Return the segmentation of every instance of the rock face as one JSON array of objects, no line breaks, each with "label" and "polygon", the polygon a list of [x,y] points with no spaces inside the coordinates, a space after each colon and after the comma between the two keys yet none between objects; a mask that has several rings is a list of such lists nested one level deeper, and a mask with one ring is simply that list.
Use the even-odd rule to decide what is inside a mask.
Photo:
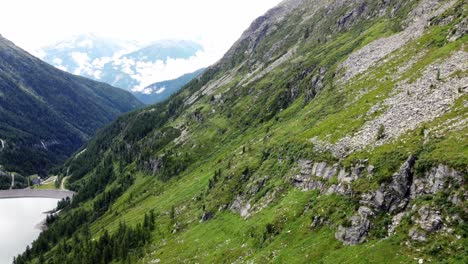
[{"label": "rock face", "polygon": [[231,211],[237,213],[239,213],[241,217],[247,217],[250,215],[249,210],[250,210],[252,206],[251,205],[248,201],[244,201],[242,197],[241,196],[237,196],[236,200],[233,203],[230,208]]},{"label": "rock face", "polygon": [[416,228],[415,228],[410,229],[408,236],[409,235],[411,239],[416,241],[423,242],[427,240],[427,237],[425,233],[421,231]]},{"label": "rock face", "polygon": [[349,219],[350,223],[350,226],[344,226],[340,225],[336,233],[335,234],[335,238],[341,241],[346,245],[352,245],[359,244],[365,241],[365,237],[366,238],[371,227],[371,223],[368,219],[369,216],[373,216],[373,212],[369,208],[361,206],[358,211],[358,214],[353,216]]},{"label": "rock face", "polygon": [[[329,165],[325,162],[315,162],[308,160],[299,160],[298,165],[300,173],[292,177],[292,183],[294,186],[303,190],[319,190],[323,194],[328,194],[337,193],[343,195],[351,195],[352,193],[349,184],[363,175],[366,170],[370,170],[372,166],[365,167],[366,161],[361,161],[351,167],[351,170],[347,171],[346,168],[340,168],[338,164]],[[333,184],[333,178],[336,178],[338,182]]]},{"label": "rock face", "polygon": [[350,218],[351,223],[352,223],[350,227],[339,226],[337,231],[335,237],[347,245],[352,245],[362,243],[365,239],[371,227],[370,221],[367,219],[374,216],[377,213],[384,211],[391,213],[397,213],[405,209],[409,201],[409,192],[412,181],[415,157],[411,156],[407,160],[401,167],[399,171],[393,175],[391,183],[382,185],[378,190],[368,193],[362,195],[360,202],[362,206],[358,209],[358,214]]},{"label": "rock face", "polygon": [[[358,244],[363,242],[371,226],[367,221],[375,215],[381,213],[386,213],[393,215],[392,222],[388,227],[388,235],[391,235],[399,225],[405,215],[409,214],[407,207],[410,201],[423,194],[435,194],[447,188],[453,188],[454,183],[458,186],[464,186],[463,175],[459,172],[444,165],[439,165],[429,170],[423,178],[413,180],[414,174],[415,157],[411,155],[400,168],[400,170],[392,176],[392,181],[386,184],[382,184],[380,188],[375,191],[363,194],[360,200],[361,206],[358,211],[358,214],[350,218],[351,225],[348,227],[340,226],[337,231],[335,237],[347,245]],[[412,220],[417,226],[411,229],[408,234],[411,239],[418,241],[425,241],[428,233],[436,232],[444,228],[444,223],[441,211],[426,205],[417,210],[417,217],[413,217]],[[457,203],[458,199],[456,195],[448,197],[449,201]]]},{"label": "rock face", "polygon": [[[362,194],[359,201],[360,207],[357,214],[351,217],[348,221],[349,225],[338,227],[335,237],[347,245],[359,244],[363,242],[372,226],[371,221],[374,216],[381,213],[387,213],[393,216],[392,222],[388,227],[388,235],[392,234],[399,225],[404,216],[408,214],[407,207],[410,201],[424,194],[435,194],[447,188],[451,189],[455,186],[464,186],[464,179],[463,174],[442,164],[430,169],[423,177],[414,179],[415,156],[410,156],[401,166],[398,172],[394,173],[390,182],[382,184],[377,190]],[[330,195],[334,193],[351,197],[355,195],[350,184],[355,180],[366,174],[371,176],[375,168],[366,160],[362,160],[353,165],[350,169],[342,168],[337,164],[330,165],[325,162],[314,162],[310,160],[298,160],[299,173],[290,178],[292,185],[305,191],[314,190],[319,190],[321,195]],[[411,231],[409,235],[419,241],[425,241],[426,233],[435,232],[443,227],[443,219],[440,211],[426,207],[422,207],[418,211],[419,217],[412,220],[418,224],[418,228]],[[231,208],[245,216],[250,204],[243,202],[239,197]],[[453,194],[447,199],[453,203],[460,204],[460,199],[457,194]],[[313,219],[312,228],[323,223],[322,219],[317,216]]]},{"label": "rock face", "polygon": [[280,23],[285,17],[289,13],[305,2],[304,0],[289,0],[285,1],[282,1],[279,5],[272,9],[268,11],[265,15],[261,16],[252,22],[249,28],[244,32],[240,38],[226,54],[226,58],[229,58],[244,47],[244,46],[248,46],[246,53],[250,54],[254,51],[257,46],[265,37],[273,32],[276,28],[278,23]]},{"label": "rock face", "polygon": [[461,186],[465,183],[462,174],[444,165],[439,165],[433,168],[428,172],[427,172],[425,177],[415,179],[413,184],[411,187],[411,195],[413,199],[421,195],[426,194],[434,194],[441,191],[445,188],[451,188],[453,185],[455,183]]},{"label": "rock face", "polygon": [[383,211],[387,211],[390,213],[397,213],[405,209],[409,201],[409,195],[413,177],[415,160],[415,157],[411,156],[407,160],[401,167],[399,172],[394,174],[390,184],[383,184],[377,191],[369,193],[363,195],[360,203],[364,205],[368,206],[377,212]]},{"label": "rock face", "polygon": [[415,222],[419,224],[420,228],[428,232],[433,232],[438,230],[442,228],[443,222],[440,211],[434,209],[427,206],[423,206],[418,210],[419,218],[420,219],[415,219]]}]

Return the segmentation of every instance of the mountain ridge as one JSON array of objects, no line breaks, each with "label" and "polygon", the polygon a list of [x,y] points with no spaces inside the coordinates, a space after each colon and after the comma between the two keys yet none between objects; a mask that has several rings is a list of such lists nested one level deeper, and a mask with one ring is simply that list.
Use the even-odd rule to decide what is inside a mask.
[{"label": "mountain ridge", "polygon": [[[0,38],[0,46],[2,59],[0,63],[1,87],[1,130],[2,145],[1,162],[7,169],[18,172],[35,173],[34,167],[42,174],[53,164],[57,164],[58,160],[63,160],[94,134],[96,130],[113,119],[119,114],[141,106],[140,102],[129,93],[102,83],[95,82],[85,78],[66,73],[43,62],[16,46],[10,41],[4,38]],[[25,156],[28,150],[31,151],[29,159]],[[45,164],[39,166],[39,160]]]},{"label": "mountain ridge", "polygon": [[196,78],[202,74],[205,71],[205,67],[196,71],[189,73],[187,73],[177,78],[170,80],[155,83],[150,85],[145,88],[140,92],[134,92],[135,96],[141,101],[146,104],[152,104],[161,102],[165,100],[175,93],[192,80]]},{"label": "mountain ridge", "polygon": [[131,41],[122,41],[99,37],[91,34],[82,34],[75,37],[41,49],[37,51],[41,58],[52,65],[66,71],[99,81],[105,82],[111,85],[130,91],[135,88],[142,86],[150,80],[146,74],[160,63],[167,64],[167,59],[188,59],[194,56],[199,52],[203,51],[203,47],[199,44],[195,42],[186,40],[161,40],[143,44]]}]

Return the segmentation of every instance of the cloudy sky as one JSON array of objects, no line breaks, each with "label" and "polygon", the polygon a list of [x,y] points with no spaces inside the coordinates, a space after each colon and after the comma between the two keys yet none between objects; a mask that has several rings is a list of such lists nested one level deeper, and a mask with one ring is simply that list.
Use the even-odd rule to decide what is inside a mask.
[{"label": "cloudy sky", "polygon": [[205,51],[202,58],[192,59],[193,67],[186,67],[180,70],[160,69],[165,72],[173,72],[174,74],[163,74],[155,79],[161,80],[191,70],[195,70],[195,64],[211,64],[220,58],[256,17],[260,16],[282,0],[40,0],[2,0],[2,7],[0,11],[0,34],[14,42],[21,47],[32,52],[43,46],[83,33],[93,33],[99,36],[145,42],[163,39],[180,39],[195,40],[204,46]]}]

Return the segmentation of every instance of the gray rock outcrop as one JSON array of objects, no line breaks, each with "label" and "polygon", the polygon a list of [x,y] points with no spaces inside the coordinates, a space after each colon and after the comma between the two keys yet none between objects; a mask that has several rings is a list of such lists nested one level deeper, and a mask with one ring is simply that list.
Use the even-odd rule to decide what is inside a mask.
[{"label": "gray rock outcrop", "polygon": [[395,173],[392,177],[392,181],[388,184],[383,184],[379,189],[374,192],[367,193],[362,196],[360,203],[371,208],[376,212],[387,211],[390,213],[397,213],[405,209],[409,201],[410,191],[414,171],[415,157],[411,155],[401,167],[398,173]]},{"label": "gray rock outcrop", "polygon": [[[299,173],[292,177],[292,185],[303,190],[318,190],[323,194],[329,195],[333,193],[337,193],[343,195],[352,195],[352,191],[349,185],[351,182],[361,177],[365,171],[373,171],[373,165],[366,166],[367,162],[366,160],[360,161],[356,164],[352,166],[350,170],[340,167],[337,163],[330,165],[325,162],[314,162],[310,160],[298,160]],[[332,182],[335,177],[338,182]]]},{"label": "gray rock outcrop", "polygon": [[428,232],[434,232],[439,230],[442,228],[443,224],[442,216],[440,211],[438,210],[433,209],[426,205],[427,206],[422,206],[418,211],[419,218],[415,219],[415,221],[419,226],[422,230],[424,230]]},{"label": "gray rock outcrop", "polygon": [[461,187],[464,183],[463,175],[459,172],[450,168],[447,166],[441,164],[436,167],[432,168],[429,172],[426,173],[425,177],[421,178],[416,178],[413,183],[411,187],[411,197],[415,198],[421,195],[428,194],[435,194],[441,191],[445,188],[451,188],[455,182],[457,184]]},{"label": "gray rock outcrop", "polygon": [[340,225],[337,230],[335,234],[335,238],[341,241],[346,245],[354,245],[359,244],[364,242],[366,238],[371,227],[371,223],[368,217],[373,216],[373,212],[369,208],[365,207],[360,207],[357,215],[352,216],[349,220],[350,225],[346,226]]},{"label": "gray rock outcrop", "polygon": [[249,210],[250,210],[252,206],[251,206],[250,202],[244,200],[244,198],[240,196],[237,196],[237,197],[232,204],[230,208],[231,211],[237,213],[239,213],[241,217],[247,217],[250,215]]}]

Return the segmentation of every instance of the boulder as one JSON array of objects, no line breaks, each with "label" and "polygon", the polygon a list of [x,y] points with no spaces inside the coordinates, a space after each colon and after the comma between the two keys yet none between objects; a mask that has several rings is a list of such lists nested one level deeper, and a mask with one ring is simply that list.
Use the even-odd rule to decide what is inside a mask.
[{"label": "boulder", "polygon": [[329,220],[325,217],[321,216],[315,216],[311,224],[310,228],[313,229],[320,226],[325,225],[323,224],[327,223],[327,220]]},{"label": "boulder", "polygon": [[441,212],[437,210],[435,210],[426,205],[426,206],[421,207],[418,211],[420,218],[416,221],[422,229],[428,232],[434,232],[441,229],[443,225],[443,221],[442,219]]},{"label": "boulder", "polygon": [[200,220],[200,222],[204,222],[207,221],[213,217],[214,215],[213,213],[208,211],[204,211]]},{"label": "boulder", "polygon": [[244,201],[244,200],[241,196],[237,196],[237,197],[233,203],[230,208],[231,211],[235,213],[239,213],[241,216],[242,217],[249,217],[250,213],[249,210],[251,209],[251,205],[248,201]]},{"label": "boulder", "polygon": [[371,222],[366,218],[360,215],[355,215],[350,218],[350,226],[347,227],[340,225],[337,230],[335,234],[335,238],[341,241],[346,245],[354,245],[363,243],[368,234],[368,232],[371,226]]},{"label": "boulder", "polygon": [[417,228],[411,228],[408,235],[409,235],[411,239],[416,241],[423,242],[427,240],[427,237],[425,233]]}]

